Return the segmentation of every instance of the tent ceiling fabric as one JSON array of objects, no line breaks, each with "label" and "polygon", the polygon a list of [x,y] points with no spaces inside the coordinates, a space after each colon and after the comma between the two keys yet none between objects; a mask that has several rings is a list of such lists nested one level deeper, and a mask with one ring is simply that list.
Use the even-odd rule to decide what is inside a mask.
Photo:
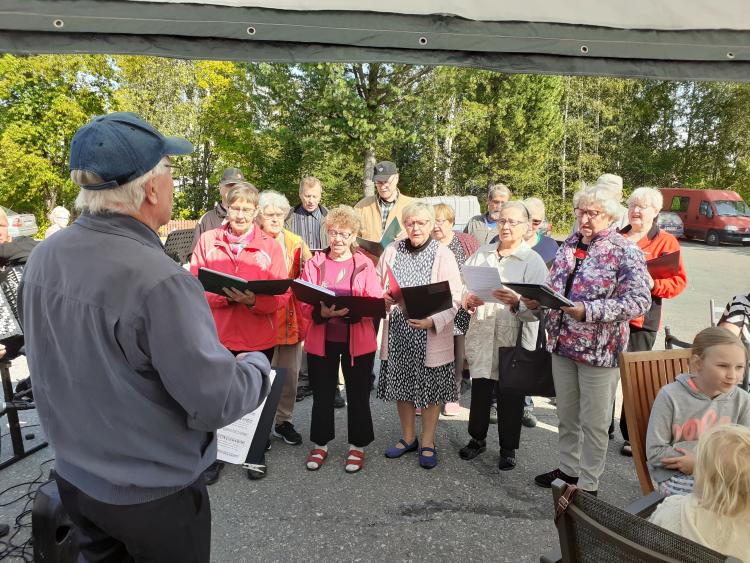
[{"label": "tent ceiling fabric", "polygon": [[259,7],[283,10],[314,11],[375,12],[409,15],[434,15],[447,14],[478,21],[512,21],[558,23],[630,29],[688,30],[695,29],[723,29],[750,30],[750,15],[746,0],[715,1],[711,0],[608,0],[568,0],[564,2],[545,0],[503,1],[491,0],[412,0],[408,3],[401,0],[358,1],[324,0],[313,2],[306,0],[247,1],[243,0],[217,0],[200,2],[196,0],[130,0],[137,2],[195,4],[240,7]]},{"label": "tent ceiling fabric", "polygon": [[[590,0],[566,1],[569,22],[541,21],[562,17],[562,10],[542,9],[541,0],[531,0],[498,7],[486,2],[412,2],[407,13],[384,13],[359,9],[320,11],[320,7],[348,7],[351,3],[338,0],[266,2],[282,9],[247,6],[248,2],[225,0],[210,2],[154,2],[150,0],[0,0],[0,51],[21,54],[52,53],[123,53],[189,58],[286,62],[384,62],[467,66],[513,72],[604,75],[675,79],[750,81],[750,11],[738,9],[742,1],[713,2],[686,0],[681,4],[686,11],[693,7],[690,17],[678,17],[673,0],[649,1],[652,24],[674,29],[615,29],[598,25],[581,25],[581,21],[604,21],[603,1],[596,10],[586,11],[595,4]],[[646,10],[647,0],[631,0],[623,4],[633,8],[630,16],[614,11],[620,24]],[[418,13],[425,10],[464,11],[465,17]],[[738,16],[732,19],[733,29],[705,27],[717,21],[727,23],[734,8]],[[676,28],[694,23],[700,13],[703,27],[685,30]],[[395,9],[391,0],[377,4],[378,9]],[[472,14],[486,19],[467,19]]]}]

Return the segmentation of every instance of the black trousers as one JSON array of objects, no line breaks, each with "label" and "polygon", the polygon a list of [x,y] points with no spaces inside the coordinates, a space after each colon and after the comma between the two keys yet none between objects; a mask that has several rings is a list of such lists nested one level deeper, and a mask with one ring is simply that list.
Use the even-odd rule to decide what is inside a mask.
[{"label": "black trousers", "polygon": [[374,440],[374,433],[370,405],[370,380],[374,362],[375,352],[356,357],[352,366],[348,343],[325,342],[325,357],[307,353],[310,386],[313,392],[310,439],[314,444],[325,445],[335,437],[335,419],[333,403],[338,380],[339,364],[343,373],[346,391],[348,440],[351,445],[364,448]]},{"label": "black trousers", "polygon": [[[635,328],[631,326],[627,352],[648,351],[652,350],[656,339],[657,333],[651,330]],[[629,441],[629,435],[626,417],[623,404],[620,416],[619,426],[624,440]],[[615,408],[613,403],[613,416],[609,431],[611,435],[614,431],[614,420]]]},{"label": "black trousers", "polygon": [[486,378],[473,378],[472,382],[470,412],[468,429],[470,436],[476,440],[485,440],[488,434],[490,409],[493,397],[493,389],[497,396],[498,424],[499,444],[501,449],[508,450],[514,450],[519,449],[521,429],[521,422],[524,406],[524,395],[506,393],[497,389],[497,382]]},{"label": "black trousers", "polygon": [[210,563],[211,517],[209,497],[202,477],[181,491],[154,501],[133,505],[111,505],[95,500],[59,476],[55,476],[63,505],[76,527],[77,538],[82,555],[90,563]]}]

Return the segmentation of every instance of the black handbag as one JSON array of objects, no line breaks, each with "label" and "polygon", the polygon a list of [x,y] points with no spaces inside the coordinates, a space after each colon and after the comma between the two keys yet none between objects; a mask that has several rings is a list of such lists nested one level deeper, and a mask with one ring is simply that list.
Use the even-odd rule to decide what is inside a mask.
[{"label": "black handbag", "polygon": [[498,384],[499,390],[503,391],[531,396],[553,397],[556,395],[552,376],[551,355],[546,348],[545,316],[539,322],[539,328],[535,350],[527,350],[522,347],[522,332],[524,323],[520,324],[515,347],[498,347],[498,367],[499,377]]}]

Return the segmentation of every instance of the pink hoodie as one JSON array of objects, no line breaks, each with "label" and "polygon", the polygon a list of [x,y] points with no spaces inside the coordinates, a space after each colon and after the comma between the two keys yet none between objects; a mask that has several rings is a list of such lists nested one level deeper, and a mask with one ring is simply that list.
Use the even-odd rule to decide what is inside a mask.
[{"label": "pink hoodie", "polygon": [[[352,295],[357,296],[382,297],[383,291],[371,260],[358,250],[353,254],[354,270],[351,281]],[[376,335],[371,318],[363,318],[357,322],[349,325],[349,352],[352,359],[362,355],[374,352],[377,347]],[[317,324],[313,322],[309,326],[305,339],[304,348],[306,352],[319,356],[325,356],[326,323]],[[324,272],[324,266],[327,256],[327,251],[322,251],[314,254],[312,258],[305,263],[302,279],[317,285],[321,285]],[[312,318],[314,306],[300,302],[303,316]]]}]

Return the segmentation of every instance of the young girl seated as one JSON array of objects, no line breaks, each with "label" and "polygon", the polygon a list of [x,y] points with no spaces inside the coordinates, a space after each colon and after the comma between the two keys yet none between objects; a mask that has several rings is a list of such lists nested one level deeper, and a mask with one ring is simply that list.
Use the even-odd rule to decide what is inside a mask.
[{"label": "young girl seated", "polygon": [[678,375],[676,381],[663,387],[656,396],[650,416],[646,439],[646,453],[651,475],[662,494],[689,494],[693,488],[694,449],[699,438],[705,431],[718,424],[736,423],[750,428],[750,395],[736,386],[742,379],[747,362],[746,349],[737,337],[725,329],[717,327],[703,329],[696,337],[692,345],[691,372]]},{"label": "young girl seated", "polygon": [[666,497],[650,518],[651,522],[726,555],[735,557],[750,563],[750,542],[747,535],[747,528],[750,521],[750,429],[734,424],[716,426],[704,433],[698,442],[695,467],[695,488],[691,494]]}]

